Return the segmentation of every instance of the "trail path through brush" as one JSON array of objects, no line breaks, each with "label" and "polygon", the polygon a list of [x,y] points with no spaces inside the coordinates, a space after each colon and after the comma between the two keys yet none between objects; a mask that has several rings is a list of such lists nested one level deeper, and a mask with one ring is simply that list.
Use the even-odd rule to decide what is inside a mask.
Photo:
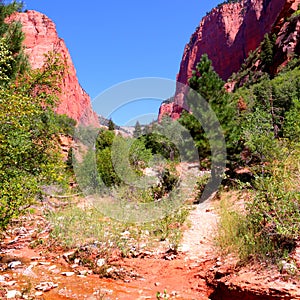
[{"label": "trail path through brush", "polygon": [[[209,199],[202,203],[193,205],[193,208],[188,218],[189,228],[184,232],[183,236],[179,250],[185,254],[187,258],[192,260],[203,261],[215,258],[216,254],[214,250],[213,243],[214,236],[216,232],[218,217],[217,213],[215,211],[214,202]],[[201,176],[205,175],[197,167],[190,164],[182,164],[181,167],[181,172],[185,178],[190,177]]]},{"label": "trail path through brush", "polygon": [[213,205],[211,202],[207,205],[195,205],[194,209],[191,213],[188,219],[190,224],[190,228],[184,232],[182,241],[179,250],[185,253],[188,258],[198,260],[204,260],[213,259],[216,255],[213,248],[213,237],[215,233],[217,222],[217,216],[213,209]]},{"label": "trail path through brush", "polygon": [[[74,248],[69,254],[58,246],[53,245],[48,249],[51,227],[41,212],[24,217],[21,222],[11,229],[0,243],[0,298],[3,299],[12,294],[19,295],[25,290],[29,298],[49,300],[72,299],[113,299],[126,300],[137,299],[141,300],[148,299],[157,299],[156,294],[167,290],[169,299],[188,299],[207,300],[212,291],[207,285],[205,277],[206,271],[212,267],[215,256],[212,239],[217,221],[217,215],[214,210],[214,206],[212,202],[207,201],[201,204],[193,205],[188,221],[191,225],[184,233],[179,249],[179,253],[175,255],[162,251],[146,252],[137,258],[123,258],[119,255],[115,255],[112,266],[118,274],[121,270],[127,274],[125,280],[106,278],[100,278],[98,274],[93,274],[92,270],[82,265],[69,262],[68,257],[77,250]],[[198,168],[190,164],[181,164],[183,200],[192,197],[193,191],[193,182],[201,173]],[[11,262],[17,267],[7,267]]]}]

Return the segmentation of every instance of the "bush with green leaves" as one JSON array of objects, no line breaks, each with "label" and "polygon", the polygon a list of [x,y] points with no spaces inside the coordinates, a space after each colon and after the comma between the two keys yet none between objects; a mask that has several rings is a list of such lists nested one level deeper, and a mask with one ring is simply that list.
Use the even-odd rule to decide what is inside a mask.
[{"label": "bush with green leaves", "polygon": [[[57,100],[55,93],[57,89],[56,83],[61,75],[61,66],[55,56],[50,55],[43,69],[39,70],[30,71],[19,77],[17,85],[11,84],[0,88],[0,154],[1,158],[0,165],[0,225],[1,229],[5,228],[13,218],[24,212],[27,207],[34,202],[43,185],[52,184],[56,182],[65,182],[64,175],[64,166],[58,146],[58,138],[59,130],[55,121],[56,119],[53,108]],[[46,88],[48,90],[48,94],[43,93]]]},{"label": "bush with green leaves", "polygon": [[97,137],[96,144],[96,156],[97,168],[100,176],[105,185],[108,187],[119,185],[125,180],[129,182],[136,180],[138,176],[142,176],[142,169],[146,167],[152,156],[151,150],[147,149],[142,140],[138,139],[125,138],[114,133],[114,131],[101,129]]},{"label": "bush with green leaves", "polygon": [[[280,259],[288,257],[300,236],[300,203],[299,184],[300,168],[299,159],[300,155],[299,132],[299,103],[300,99],[299,88],[299,68],[298,64],[293,64],[293,68],[287,69],[272,79],[266,78],[253,85],[236,90],[235,95],[241,98],[246,103],[244,111],[240,112],[239,119],[241,130],[240,138],[244,147],[243,160],[239,163],[250,169],[255,179],[247,187],[251,187],[251,193],[244,213],[233,210],[229,213],[222,211],[219,232],[219,238],[223,249],[232,248],[234,252],[238,252],[242,259],[256,258],[274,262]],[[231,223],[233,226],[235,236],[229,237]],[[222,235],[226,235],[227,239],[222,239]]]}]

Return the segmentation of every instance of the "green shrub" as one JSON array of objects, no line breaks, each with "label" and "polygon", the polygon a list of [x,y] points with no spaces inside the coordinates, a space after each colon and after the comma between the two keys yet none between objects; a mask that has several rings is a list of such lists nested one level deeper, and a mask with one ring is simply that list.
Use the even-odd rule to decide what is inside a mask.
[{"label": "green shrub", "polygon": [[[29,73],[24,77],[20,77],[20,82],[17,86],[11,85],[7,87],[0,88],[0,155],[1,159],[0,164],[0,228],[3,229],[9,224],[10,220],[25,212],[26,208],[35,201],[36,197],[41,194],[43,185],[65,182],[65,167],[58,149],[58,141],[57,137],[59,132],[53,122],[55,114],[52,109],[54,104],[55,95],[50,91],[55,88],[57,71],[59,70],[59,66],[51,59],[54,57],[48,57],[48,60],[43,70],[36,70]],[[50,93],[46,96],[42,91],[48,87]],[[40,77],[44,77],[44,82],[39,81]]]},{"label": "green shrub", "polygon": [[219,229],[217,241],[223,252],[234,252],[238,254],[242,260],[246,261],[250,258],[264,259],[274,263],[280,259],[285,258],[293,249],[300,236],[300,201],[299,186],[300,164],[298,159],[300,153],[298,148],[289,153],[283,160],[283,154],[280,161],[275,161],[267,167],[267,171],[256,178],[254,185],[255,189],[251,194],[250,200],[246,204],[246,210],[243,214],[236,209],[221,201],[220,218]]}]

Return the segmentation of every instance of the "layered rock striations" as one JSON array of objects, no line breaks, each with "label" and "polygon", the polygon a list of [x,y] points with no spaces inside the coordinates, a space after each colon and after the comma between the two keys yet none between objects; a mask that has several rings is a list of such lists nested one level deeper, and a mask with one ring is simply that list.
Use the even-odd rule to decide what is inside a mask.
[{"label": "layered rock striations", "polygon": [[178,118],[179,107],[183,105],[182,101],[183,97],[176,95],[180,94],[183,85],[186,85],[202,55],[206,52],[211,61],[216,72],[226,81],[233,73],[238,71],[250,51],[256,49],[260,44],[264,38],[265,34],[271,32],[276,27],[282,28],[285,18],[297,10],[300,0],[242,0],[242,1],[223,4],[214,9],[203,18],[196,30],[192,35],[189,42],[185,47],[177,79],[178,83],[176,92],[175,101],[171,104],[161,106],[159,114],[159,121],[165,113],[175,119]]},{"label": "layered rock striations", "polygon": [[59,96],[60,102],[55,111],[59,114],[65,114],[74,119],[80,124],[98,126],[99,124],[97,115],[92,109],[91,104],[91,100],[89,96],[79,84],[75,68],[68,50],[63,39],[59,38],[56,29],[55,25],[48,17],[41,13],[34,11],[26,11],[28,12],[14,14],[12,18],[21,22],[23,31],[25,35],[24,45],[26,54],[28,54],[30,63],[33,69],[40,68],[44,65],[45,58],[44,54],[46,54],[50,51],[60,54],[64,63],[65,71],[63,79],[60,86],[61,92]]}]

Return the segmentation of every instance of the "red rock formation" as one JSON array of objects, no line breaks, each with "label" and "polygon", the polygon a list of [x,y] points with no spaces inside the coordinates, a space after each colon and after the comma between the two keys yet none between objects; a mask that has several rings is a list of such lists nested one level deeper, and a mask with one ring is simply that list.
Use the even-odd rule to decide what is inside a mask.
[{"label": "red rock formation", "polygon": [[90,97],[82,88],[79,83],[76,75],[76,71],[68,50],[63,40],[58,37],[55,25],[49,18],[41,13],[34,11],[27,11],[27,12],[14,14],[12,19],[19,20],[22,24],[22,29],[25,34],[25,38],[24,45],[32,68],[39,68],[43,66],[45,57],[43,56],[50,51],[53,51],[60,54],[64,62],[66,72],[60,87],[61,89],[60,102],[56,110],[57,113],[62,114],[67,114],[68,116],[85,125],[90,125],[99,126],[98,119],[96,113],[92,110]]},{"label": "red rock formation", "polygon": [[198,28],[191,38],[190,42],[186,45],[180,67],[180,70],[177,79],[181,83],[186,84],[192,73],[202,54],[207,53],[212,62],[217,73],[225,80],[229,78],[233,72],[237,72],[250,51],[256,49],[264,38],[265,33],[270,32],[274,24],[279,16],[285,16],[287,11],[299,0],[245,0],[238,2],[225,4],[218,8],[213,9],[207,16],[202,19]]},{"label": "red rock formation", "polygon": [[[206,16],[202,20],[199,26],[192,35],[189,43],[186,45],[180,66],[180,70],[177,76],[178,85],[177,86],[177,94],[181,92],[182,88],[182,84],[186,84],[202,55],[202,54],[207,53],[217,73],[225,80],[229,78],[233,72],[237,72],[250,51],[256,49],[264,38],[265,33],[271,32],[274,25],[280,26],[280,22],[293,11],[297,9],[300,0],[243,0],[239,2],[223,4],[222,6],[215,8]],[[169,113],[170,107],[166,108],[162,107],[159,111],[168,113],[173,119],[173,111]],[[181,100],[177,100],[177,95],[173,106],[182,104]],[[179,110],[177,107],[176,117]],[[158,119],[161,119],[161,114]]]},{"label": "red rock formation", "polygon": [[272,73],[276,74],[284,66],[285,66],[290,59],[293,55],[295,53],[299,55],[300,53],[300,21],[299,17],[295,18],[292,18],[288,21],[283,24],[280,28],[276,28],[277,30],[276,34],[277,38],[275,46],[275,54]]}]

